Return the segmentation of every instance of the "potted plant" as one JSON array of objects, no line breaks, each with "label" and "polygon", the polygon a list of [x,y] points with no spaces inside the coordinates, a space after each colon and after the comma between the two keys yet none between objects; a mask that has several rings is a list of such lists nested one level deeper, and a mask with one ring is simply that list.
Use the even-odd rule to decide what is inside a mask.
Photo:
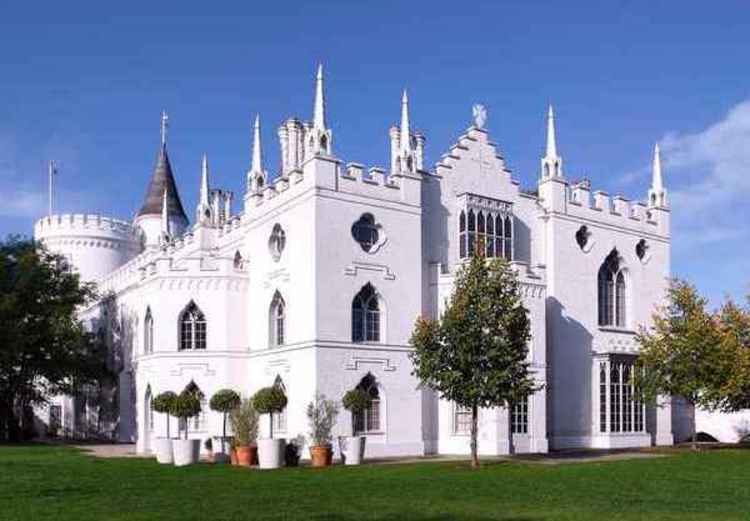
[{"label": "potted plant", "polygon": [[234,391],[230,389],[223,389],[216,392],[210,399],[209,406],[211,410],[222,413],[223,416],[221,445],[220,450],[214,453],[214,461],[218,463],[226,463],[229,459],[225,448],[227,418],[228,414],[239,406],[241,401],[239,395]]},{"label": "potted plant", "polygon": [[325,395],[316,393],[313,402],[309,403],[307,407],[307,415],[310,427],[310,449],[312,464],[313,467],[323,467],[331,465],[332,461],[332,431],[339,411],[339,407],[335,401],[326,399]]},{"label": "potted plant", "polygon": [[356,388],[350,390],[345,393],[342,399],[342,406],[351,413],[352,419],[352,436],[345,437],[341,449],[343,459],[345,465],[358,465],[363,461],[364,457],[366,438],[365,436],[356,436],[354,432],[354,417],[369,408],[371,404],[371,398],[369,394],[361,389]]},{"label": "potted plant", "polygon": [[265,438],[258,440],[258,455],[260,468],[265,469],[279,468],[282,464],[285,447],[285,439],[273,439],[273,421],[272,414],[276,412],[280,412],[287,406],[287,398],[283,390],[277,385],[263,388],[256,392],[252,399],[253,406],[258,413],[269,415],[269,438]]},{"label": "potted plant", "polygon": [[238,465],[237,455],[236,450],[236,441],[234,437],[231,437],[230,442],[230,459],[231,465]]},{"label": "potted plant", "polygon": [[160,437],[155,440],[155,446],[156,458],[158,463],[167,464],[173,463],[173,456],[172,441],[170,433],[170,415],[174,401],[177,397],[174,392],[168,391],[155,396],[152,401],[152,409],[157,412],[166,414],[166,438]]},{"label": "potted plant", "polygon": [[256,442],[257,438],[258,424],[258,415],[251,400],[246,400],[241,401],[240,405],[232,410],[230,414],[230,420],[234,434],[232,442],[234,451],[234,456],[237,465],[249,466],[257,464],[258,456],[258,451]]},{"label": "potted plant", "polygon": [[201,413],[200,399],[193,392],[183,391],[173,402],[172,414],[182,420],[185,426],[184,435],[184,439],[177,439],[173,441],[173,448],[174,462],[175,466],[182,466],[197,463],[199,459],[200,443],[200,439],[188,439],[188,434],[189,420]]}]

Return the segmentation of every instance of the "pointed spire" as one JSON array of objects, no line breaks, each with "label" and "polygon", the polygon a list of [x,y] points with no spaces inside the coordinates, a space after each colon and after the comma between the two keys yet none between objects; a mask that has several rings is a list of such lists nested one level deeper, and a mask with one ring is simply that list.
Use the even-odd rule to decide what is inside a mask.
[{"label": "pointed spire", "polygon": [[161,117],[161,143],[162,147],[166,147],[167,137],[168,117],[167,113],[163,109]]},{"label": "pointed spire", "polygon": [[260,122],[259,115],[256,115],[254,126],[254,135],[252,155],[251,172],[255,173],[262,172],[263,168],[262,163],[262,153],[260,131]]},{"label": "pointed spire", "polygon": [[654,192],[659,193],[663,191],[663,184],[661,164],[660,155],[660,150],[657,142],[654,147],[653,165],[652,172],[652,187],[651,187]]},{"label": "pointed spire", "polygon": [[200,187],[199,200],[199,204],[203,207],[207,207],[209,203],[209,179],[208,181],[209,174],[208,163],[206,154],[204,154],[202,158],[202,170]]},{"label": "pointed spire", "polygon": [[325,113],[325,103],[323,89],[323,69],[322,64],[319,64],[317,72],[316,83],[316,89],[314,107],[313,128],[320,130],[326,130]]},{"label": "pointed spire", "polygon": [[165,188],[163,195],[162,201],[161,222],[161,230],[163,238],[168,239],[170,236],[170,229],[168,205],[168,197],[167,192],[169,191]]},{"label": "pointed spire", "polygon": [[547,132],[546,157],[549,158],[556,158],[557,157],[556,137],[554,119],[554,114],[552,105],[550,103],[548,111]]},{"label": "pointed spire", "polygon": [[401,122],[400,131],[400,149],[402,152],[406,152],[410,151],[410,124],[409,120],[408,97],[406,89],[404,89],[402,97]]}]

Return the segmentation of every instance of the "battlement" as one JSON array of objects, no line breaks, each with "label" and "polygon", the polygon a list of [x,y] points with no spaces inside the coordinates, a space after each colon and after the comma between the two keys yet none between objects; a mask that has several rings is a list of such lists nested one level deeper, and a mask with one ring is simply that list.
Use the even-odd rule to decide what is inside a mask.
[{"label": "battlement", "polygon": [[43,217],[35,223],[34,232],[35,238],[40,239],[57,236],[92,236],[106,238],[110,240],[135,241],[135,230],[129,222],[96,214],[62,214]]},{"label": "battlement", "polygon": [[367,168],[360,163],[348,163],[344,165],[341,160],[329,155],[319,154],[307,160],[302,166],[276,178],[261,189],[246,194],[246,209],[250,214],[273,208],[310,189],[325,189],[382,200],[420,205],[420,191],[406,188],[411,184],[420,183],[423,172],[414,175],[388,174],[385,169],[378,167]]},{"label": "battlement", "polygon": [[[592,190],[591,184],[587,179],[570,184],[563,179],[547,179],[540,184],[540,193],[543,198],[552,198],[545,203],[548,207],[557,209],[573,217],[595,221],[614,226],[652,233],[658,235],[669,236],[669,208],[651,207],[645,202],[631,200],[621,195],[612,196],[603,190]],[[558,197],[564,200],[564,204],[553,203]]]}]

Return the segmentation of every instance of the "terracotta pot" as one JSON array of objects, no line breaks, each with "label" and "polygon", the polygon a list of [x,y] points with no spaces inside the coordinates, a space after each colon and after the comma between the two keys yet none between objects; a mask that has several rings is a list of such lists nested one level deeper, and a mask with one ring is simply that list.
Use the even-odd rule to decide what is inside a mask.
[{"label": "terracotta pot", "polygon": [[231,447],[230,452],[230,461],[232,465],[238,465],[237,454],[236,449]]},{"label": "terracotta pot", "polygon": [[237,465],[250,467],[252,463],[252,455],[250,446],[237,446],[236,450]]},{"label": "terracotta pot", "polygon": [[332,459],[333,453],[332,449],[330,445],[324,446],[313,446],[310,448],[311,460],[311,465],[314,467],[326,467],[332,465]]}]

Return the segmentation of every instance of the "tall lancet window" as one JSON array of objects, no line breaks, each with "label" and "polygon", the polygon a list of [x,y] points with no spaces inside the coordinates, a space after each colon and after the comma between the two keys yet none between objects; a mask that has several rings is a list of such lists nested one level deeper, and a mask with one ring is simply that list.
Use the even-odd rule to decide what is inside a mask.
[{"label": "tall lancet window", "polygon": [[463,209],[460,214],[459,221],[459,255],[462,259],[467,257],[467,232],[466,213]]},{"label": "tall lancet window", "polygon": [[179,319],[180,329],[179,350],[206,349],[207,326],[205,316],[195,303],[192,300],[182,312]]},{"label": "tall lancet window", "polygon": [[352,303],[352,342],[380,342],[380,312],[379,299],[377,293],[372,285],[367,283],[355,297]]},{"label": "tall lancet window", "polygon": [[286,333],[285,323],[286,319],[286,306],[283,298],[277,290],[274,296],[271,303],[269,316],[270,320],[270,325],[269,346],[274,347],[284,345],[285,341]]},{"label": "tall lancet window", "polygon": [[600,326],[607,326],[626,327],[626,310],[627,302],[625,273],[620,264],[619,255],[615,248],[607,257],[599,270],[598,277],[598,314]]},{"label": "tall lancet window", "polygon": [[153,328],[153,317],[149,306],[146,311],[146,314],[144,322],[144,343],[143,348],[144,354],[149,354],[153,352],[153,341],[154,337]]}]

